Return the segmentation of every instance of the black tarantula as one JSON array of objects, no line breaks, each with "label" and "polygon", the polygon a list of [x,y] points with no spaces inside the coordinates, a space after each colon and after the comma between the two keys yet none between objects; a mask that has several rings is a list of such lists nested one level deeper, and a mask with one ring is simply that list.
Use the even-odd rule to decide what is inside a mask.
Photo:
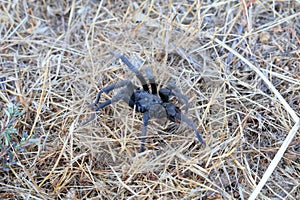
[{"label": "black tarantula", "polygon": [[[180,102],[185,101],[186,114],[188,110],[188,101],[187,97],[180,92],[178,88],[173,84],[169,84],[166,88],[161,88],[157,95],[157,85],[153,76],[150,69],[146,69],[146,75],[149,80],[151,88],[152,93],[151,94],[146,81],[142,74],[124,55],[120,55],[115,53],[110,53],[114,56],[117,57],[123,61],[128,67],[137,77],[141,83],[143,89],[141,89],[134,84],[129,80],[124,80],[114,84],[107,86],[100,90],[96,98],[95,102],[88,107],[96,106],[95,112],[96,112],[113,103],[118,101],[123,100],[132,108],[135,108],[137,112],[143,113],[143,123],[141,143],[141,152],[145,151],[145,144],[148,122],[150,118],[166,118],[173,122],[178,122],[182,121],[186,123],[193,129],[198,140],[200,142],[204,145],[206,145],[195,125],[192,120],[191,120],[181,113],[180,109],[173,103],[169,102],[170,97],[173,96],[177,97]],[[98,105],[102,92],[108,93],[113,90],[120,87],[124,87],[114,96],[110,99]],[[90,119],[83,123],[82,126],[93,120],[96,117],[94,112]]]}]

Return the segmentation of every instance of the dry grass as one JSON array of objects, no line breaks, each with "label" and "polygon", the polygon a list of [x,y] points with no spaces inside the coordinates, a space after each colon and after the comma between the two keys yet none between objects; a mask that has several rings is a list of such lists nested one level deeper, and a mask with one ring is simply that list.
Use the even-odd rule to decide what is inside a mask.
[{"label": "dry grass", "polygon": [[[134,3],[119,1],[14,1],[0,1],[0,68],[1,138],[0,199],[207,199],[254,199],[258,194],[258,199],[300,199],[300,137],[299,133],[300,93],[300,2],[279,0],[203,1],[138,1]],[[99,112],[95,120],[84,127],[79,125],[93,113],[87,107],[94,99],[100,88],[124,79],[136,79],[124,65],[110,55],[110,51],[122,53],[143,70],[147,66],[151,67],[159,84],[164,85],[172,79],[190,99],[189,117],[194,120],[209,146],[205,148],[196,142],[193,132],[185,125],[151,120],[148,130],[147,151],[140,154],[141,114],[133,111],[123,102],[117,103]],[[4,110],[9,103],[14,103],[22,114],[15,120],[7,121]],[[3,134],[9,123],[14,129],[10,130],[11,139],[7,145]],[[103,96],[102,101],[110,98],[115,93]]]}]

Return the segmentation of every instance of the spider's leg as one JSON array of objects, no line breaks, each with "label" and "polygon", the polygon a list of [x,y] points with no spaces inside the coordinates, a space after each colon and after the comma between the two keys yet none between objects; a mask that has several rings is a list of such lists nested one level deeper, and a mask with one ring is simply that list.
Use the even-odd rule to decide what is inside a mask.
[{"label": "spider's leg", "polygon": [[96,112],[113,103],[118,101],[122,99],[128,103],[130,102],[130,98],[134,91],[137,87],[132,82],[128,80],[123,80],[125,81],[121,81],[115,84],[110,85],[100,90],[94,103],[92,103],[89,107],[97,105],[103,92],[107,93],[114,89],[126,86],[128,86],[122,90],[117,94],[110,100],[108,100],[102,103],[96,107],[95,111],[89,119],[85,122],[80,125],[83,126],[85,125],[94,119],[96,115],[95,112]]},{"label": "spider's leg", "polygon": [[145,143],[147,134],[147,130],[148,122],[150,118],[149,112],[148,111],[144,113],[143,116],[143,126],[142,131],[141,146],[141,152],[144,152],[145,150]]},{"label": "spider's leg", "polygon": [[95,101],[93,102],[95,103],[90,104],[89,107],[95,106],[98,103],[103,92],[108,93],[113,90],[119,88],[126,86],[131,87],[132,91],[138,87],[136,86],[129,80],[124,80],[122,81],[121,81],[117,83],[110,85],[101,89],[98,93]]},{"label": "spider's leg", "polygon": [[95,112],[98,111],[103,108],[111,104],[113,102],[110,100],[108,100],[102,103],[96,108],[94,113],[92,113],[92,115],[88,120],[81,124],[81,126],[83,126],[90,122],[90,121],[94,120],[96,116]]},{"label": "spider's leg", "polygon": [[196,126],[193,121],[184,115],[180,113],[176,113],[175,117],[181,121],[185,122],[185,123],[189,126],[195,131],[195,135],[199,142],[200,142],[205,146],[206,146],[206,142],[205,142],[200,134],[200,132],[198,131]]},{"label": "spider's leg", "polygon": [[180,92],[179,88],[178,88],[174,85],[169,85],[165,88],[161,88],[159,91],[159,95],[163,102],[169,102],[170,97],[173,96],[177,97],[179,99],[180,103],[184,103],[185,105],[185,112],[188,113],[188,106],[189,108],[188,101],[188,97]]},{"label": "spider's leg", "polygon": [[155,81],[155,79],[150,69],[151,68],[146,68],[146,75],[150,82],[152,93],[154,95],[158,94],[157,93],[157,85]]},{"label": "spider's leg", "polygon": [[112,55],[119,58],[120,59],[127,65],[129,69],[135,73],[137,77],[140,81],[142,84],[143,90],[145,91],[149,91],[149,88],[145,79],[141,72],[123,55],[118,54],[113,52],[111,52],[111,56]]},{"label": "spider's leg", "polygon": [[188,113],[188,107],[189,109],[188,101],[188,97],[181,92],[179,88],[174,84],[176,83],[170,82],[169,82],[167,86],[167,88],[168,88],[172,91],[173,95],[177,97],[179,99],[180,103],[184,103],[185,105],[185,112]]}]

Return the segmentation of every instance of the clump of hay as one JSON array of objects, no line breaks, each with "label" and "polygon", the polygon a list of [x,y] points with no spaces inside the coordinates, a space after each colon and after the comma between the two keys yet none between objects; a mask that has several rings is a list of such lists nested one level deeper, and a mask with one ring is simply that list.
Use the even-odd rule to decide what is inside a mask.
[{"label": "clump of hay", "polygon": [[[211,199],[254,198],[260,190],[259,198],[299,199],[299,146],[300,78],[299,43],[300,5],[295,1],[216,1],[139,1],[131,3],[122,1],[27,1],[17,2],[5,1],[0,3],[0,45],[0,86],[1,114],[8,102],[17,106],[21,114],[13,124],[15,131],[7,145],[1,135],[1,198],[83,199],[87,198],[114,199],[157,199],[161,198],[184,199]],[[147,150],[139,154],[141,115],[129,109],[126,104],[121,102],[108,107],[97,114],[97,118],[87,126],[78,126],[93,113],[87,107],[94,99],[100,88],[124,79],[137,81],[124,65],[110,55],[111,51],[125,54],[142,70],[150,66],[160,86],[171,80],[190,98],[190,116],[195,122],[209,146],[203,149],[195,140],[194,135],[185,125],[151,120],[148,131]],[[4,116],[2,117],[1,134],[5,130]],[[110,99],[112,94],[104,95],[102,100]]]}]

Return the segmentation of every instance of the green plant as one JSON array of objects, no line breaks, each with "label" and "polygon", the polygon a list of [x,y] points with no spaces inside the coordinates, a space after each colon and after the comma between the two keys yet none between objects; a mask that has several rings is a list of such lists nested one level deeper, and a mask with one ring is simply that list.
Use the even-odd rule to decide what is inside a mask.
[{"label": "green plant", "polygon": [[7,164],[12,164],[14,163],[12,149],[17,143],[18,130],[16,128],[15,129],[17,120],[21,115],[21,113],[16,105],[12,103],[6,103],[5,108],[1,108],[0,111],[2,118],[0,121],[0,160],[2,163],[4,171],[5,170],[9,170],[6,168]]}]

